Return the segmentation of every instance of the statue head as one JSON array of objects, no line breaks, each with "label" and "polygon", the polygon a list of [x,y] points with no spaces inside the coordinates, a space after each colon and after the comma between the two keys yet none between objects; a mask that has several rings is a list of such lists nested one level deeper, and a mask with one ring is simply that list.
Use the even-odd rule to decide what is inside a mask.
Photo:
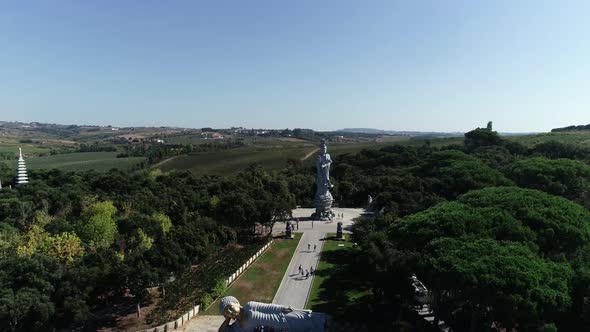
[{"label": "statue head", "polygon": [[240,314],[241,307],[238,300],[235,297],[231,296],[225,296],[227,297],[223,297],[220,301],[220,311],[223,316],[234,319]]},{"label": "statue head", "polygon": [[321,155],[325,155],[327,152],[327,144],[326,146],[325,141],[323,138],[320,143],[320,153]]}]

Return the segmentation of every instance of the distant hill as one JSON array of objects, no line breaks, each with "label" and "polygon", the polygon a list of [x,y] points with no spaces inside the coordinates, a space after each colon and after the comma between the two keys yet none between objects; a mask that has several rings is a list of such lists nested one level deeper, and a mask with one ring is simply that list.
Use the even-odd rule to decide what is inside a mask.
[{"label": "distant hill", "polygon": [[588,125],[573,125],[566,127],[552,129],[551,132],[555,132],[574,131],[590,131],[590,124],[586,124]]},{"label": "distant hill", "polygon": [[350,133],[371,134],[387,134],[387,131],[383,130],[376,129],[370,128],[346,128],[338,130],[337,131],[337,132]]},{"label": "distant hill", "polygon": [[409,136],[414,137],[418,136],[437,137],[458,137],[463,136],[463,133],[457,132],[432,132],[410,131],[401,131],[383,130],[371,128],[345,128],[337,131],[337,132],[346,133],[364,134],[383,135],[390,135]]},{"label": "distant hill", "polygon": [[181,132],[185,128],[167,127],[122,127],[91,125],[72,125],[32,122],[27,123],[21,122],[0,121],[0,137],[11,137],[31,139],[55,139],[82,140],[89,137],[100,137],[105,138],[127,134],[140,134],[151,135],[160,133]]}]

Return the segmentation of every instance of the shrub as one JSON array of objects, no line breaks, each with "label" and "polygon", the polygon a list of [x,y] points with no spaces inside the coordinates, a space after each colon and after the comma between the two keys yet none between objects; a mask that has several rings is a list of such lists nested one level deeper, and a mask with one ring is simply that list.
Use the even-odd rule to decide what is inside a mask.
[{"label": "shrub", "polygon": [[208,293],[205,293],[201,300],[202,309],[204,310],[208,308],[215,299]]}]

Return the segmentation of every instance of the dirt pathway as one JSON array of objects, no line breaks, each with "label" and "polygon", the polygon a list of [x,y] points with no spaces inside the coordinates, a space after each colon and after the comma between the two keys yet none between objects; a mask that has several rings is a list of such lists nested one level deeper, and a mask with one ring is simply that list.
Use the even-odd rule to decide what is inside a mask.
[{"label": "dirt pathway", "polygon": [[179,156],[174,156],[169,158],[168,158],[159,162],[158,163],[151,166],[151,168],[156,168],[167,162],[168,162],[178,157]]},{"label": "dirt pathway", "polygon": [[319,151],[319,148],[317,148],[312,151],[308,153],[302,158],[301,157],[301,161],[304,161],[311,157],[312,155],[318,151]]}]

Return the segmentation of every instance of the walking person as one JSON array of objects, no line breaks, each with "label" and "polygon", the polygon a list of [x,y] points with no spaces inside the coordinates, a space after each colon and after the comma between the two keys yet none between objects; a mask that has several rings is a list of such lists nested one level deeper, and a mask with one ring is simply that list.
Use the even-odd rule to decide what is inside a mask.
[{"label": "walking person", "polygon": [[300,263],[298,270],[299,268],[299,272],[300,274],[303,269],[301,264]]},{"label": "walking person", "polygon": [[312,244],[308,243],[308,251],[311,251],[311,245]]},{"label": "walking person", "polygon": [[311,266],[310,269],[310,275],[312,275],[313,277],[314,271],[313,266]]},{"label": "walking person", "polygon": [[316,250],[317,246],[318,245],[314,244],[313,249],[314,253]]},{"label": "walking person", "polygon": [[309,271],[307,270],[305,270],[305,275],[306,279],[309,278]]}]

